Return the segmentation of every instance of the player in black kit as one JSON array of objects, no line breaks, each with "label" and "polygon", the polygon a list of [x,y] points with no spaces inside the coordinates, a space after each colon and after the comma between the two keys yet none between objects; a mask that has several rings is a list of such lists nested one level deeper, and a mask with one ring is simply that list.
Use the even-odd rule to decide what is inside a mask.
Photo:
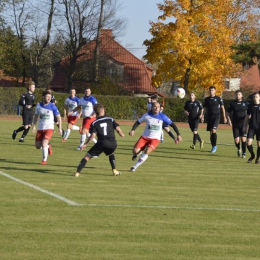
[{"label": "player in black kit", "polygon": [[[244,100],[243,101],[243,96],[241,90],[237,90],[235,93],[236,95],[236,99],[230,103],[230,104],[227,110],[227,118],[228,122],[232,127],[233,134],[235,146],[237,147],[237,153],[238,157],[246,158],[246,131],[244,134],[243,130],[244,122],[247,114],[248,102]],[[231,122],[230,116],[232,113],[232,120]],[[242,150],[241,148],[242,145]]]},{"label": "player in black kit", "polygon": [[207,111],[207,131],[210,131],[210,139],[212,147],[211,153],[215,153],[217,150],[217,136],[216,132],[220,121],[220,109],[222,110],[223,118],[224,119],[224,123],[228,123],[226,118],[224,104],[222,98],[218,96],[216,96],[216,87],[214,86],[209,86],[210,96],[205,98],[204,103],[204,111]]},{"label": "player in black kit", "polygon": [[33,107],[35,107],[35,103],[34,105],[35,99],[35,95],[33,94],[35,90],[35,84],[32,80],[27,83],[27,87],[28,91],[24,93],[23,94],[20,99],[19,104],[19,105],[23,107],[22,115],[23,121],[23,125],[16,130],[14,130],[12,135],[12,139],[15,140],[17,133],[23,131],[23,133],[20,139],[19,138],[19,142],[24,142],[24,139],[27,134],[28,134],[29,130],[32,125],[34,112],[33,111]]},{"label": "player in black kit", "polygon": [[114,153],[116,149],[117,145],[115,137],[114,130],[116,130],[118,134],[122,137],[124,137],[124,134],[119,126],[114,119],[105,115],[105,110],[103,104],[95,104],[94,108],[97,118],[91,125],[90,130],[91,135],[88,139],[86,143],[82,146],[82,150],[97,136],[99,140],[95,144],[87,153],[78,166],[77,170],[74,176],[77,177],[79,176],[81,171],[85,166],[88,161],[92,158],[97,158],[103,151],[109,157],[109,161],[111,165],[113,174],[116,176],[122,174],[116,170],[116,163]]},{"label": "player in black kit", "polygon": [[260,149],[260,96],[259,92],[257,92],[253,94],[253,99],[254,103],[253,104],[249,104],[248,108],[247,113],[249,119],[249,127],[247,135],[247,146],[249,153],[250,151],[251,156],[248,160],[248,163],[251,163],[255,158],[255,154],[253,150],[252,142],[254,138],[254,135],[256,135],[257,145],[257,155],[255,163],[259,165]]},{"label": "player in black kit", "polygon": [[193,143],[190,147],[191,149],[195,149],[196,144],[197,140],[200,142],[200,148],[203,148],[204,141],[201,139],[198,133],[198,128],[200,119],[203,123],[204,114],[204,110],[201,102],[197,100],[195,95],[192,91],[190,94],[190,100],[186,101],[184,107],[184,113],[188,116],[188,120],[189,126],[191,130],[193,133]]}]

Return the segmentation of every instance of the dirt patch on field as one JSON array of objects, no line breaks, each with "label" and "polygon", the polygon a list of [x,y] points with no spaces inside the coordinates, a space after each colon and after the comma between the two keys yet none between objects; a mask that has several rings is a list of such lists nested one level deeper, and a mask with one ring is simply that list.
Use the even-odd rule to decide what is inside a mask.
[{"label": "dirt patch on field", "polygon": [[[22,117],[20,116],[0,116],[0,121],[3,120],[17,120],[22,121]],[[133,125],[135,121],[131,120],[130,121],[124,120],[116,120],[116,122],[120,125],[129,125],[129,126]],[[189,128],[189,127],[188,123],[179,122],[175,122],[176,126],[182,128]],[[219,129],[232,129],[231,126],[230,126],[226,124],[220,124],[218,128]],[[206,129],[206,123],[200,123],[199,128]],[[62,122],[66,124],[66,120],[62,120],[64,121]],[[80,122],[83,120],[81,119],[77,120]]]}]

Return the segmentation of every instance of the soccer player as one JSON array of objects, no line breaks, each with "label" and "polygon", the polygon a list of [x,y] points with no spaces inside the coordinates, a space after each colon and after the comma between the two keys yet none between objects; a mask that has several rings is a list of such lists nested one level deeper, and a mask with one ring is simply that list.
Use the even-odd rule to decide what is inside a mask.
[{"label": "soccer player", "polygon": [[[68,116],[67,121],[68,122],[67,129],[66,131],[63,139],[62,142],[66,142],[70,134],[71,130],[77,130],[81,132],[81,128],[75,125],[78,118],[80,118],[81,114],[81,109],[79,114],[78,111],[77,111],[72,114]],[[80,101],[81,100],[77,97],[76,96],[76,91],[75,89],[71,89],[70,92],[70,96],[65,100],[64,107],[64,118],[66,118],[66,115],[68,109],[68,113],[70,112],[79,105]]]},{"label": "soccer player", "polygon": [[97,158],[103,151],[109,158],[109,160],[112,170],[114,176],[117,176],[121,174],[120,172],[116,170],[116,162],[114,153],[116,149],[117,145],[115,137],[114,130],[116,130],[118,134],[122,137],[124,137],[124,134],[118,125],[112,117],[105,116],[105,107],[101,104],[95,104],[94,108],[97,118],[94,122],[92,122],[90,130],[91,134],[88,139],[85,145],[81,146],[83,150],[97,135],[98,140],[95,144],[87,153],[78,166],[76,173],[73,176],[78,177],[88,161],[92,158]]},{"label": "soccer player", "polygon": [[19,138],[19,142],[24,142],[24,139],[28,133],[32,125],[33,117],[33,107],[35,107],[35,103],[34,105],[35,99],[35,95],[33,94],[35,90],[35,84],[32,80],[27,83],[27,87],[28,91],[24,93],[23,94],[20,99],[19,104],[19,105],[23,107],[22,116],[23,121],[23,125],[17,129],[13,131],[12,138],[14,140],[15,140],[17,133],[23,131],[23,133],[20,139]]},{"label": "soccer player", "polygon": [[[247,101],[243,100],[243,96],[241,90],[237,90],[235,93],[236,97],[236,99],[230,103],[228,108],[227,111],[227,118],[228,122],[232,127],[233,134],[235,146],[237,147],[237,156],[239,157],[246,158],[246,133],[243,132],[243,128],[245,119],[247,114],[248,105],[249,105]],[[232,113],[232,122],[230,117],[231,116]],[[241,148],[242,145],[242,150]]]},{"label": "soccer player", "polygon": [[36,107],[33,122],[34,125],[32,130],[33,134],[37,128],[35,126],[39,118],[38,130],[36,136],[36,138],[35,145],[37,149],[42,149],[42,160],[41,165],[45,165],[47,164],[47,160],[48,154],[52,156],[52,146],[49,142],[53,134],[54,128],[54,116],[56,116],[59,124],[59,134],[62,134],[62,123],[60,114],[55,104],[51,103],[51,93],[48,91],[44,91],[43,94],[43,102],[38,103]]},{"label": "soccer player", "polygon": [[222,98],[218,96],[216,96],[216,90],[215,86],[210,86],[209,88],[210,96],[205,98],[203,108],[204,106],[204,112],[207,111],[207,131],[210,131],[210,139],[212,147],[211,152],[211,153],[215,153],[217,150],[217,133],[216,133],[220,120],[220,108],[222,111],[223,116],[224,120],[224,123],[228,123],[227,122],[224,105]]},{"label": "soccer player", "polygon": [[249,127],[247,135],[247,146],[249,153],[250,151],[251,156],[248,160],[248,163],[251,163],[255,158],[255,154],[253,150],[252,142],[253,140],[255,135],[256,135],[257,145],[257,156],[255,162],[257,164],[259,164],[260,150],[260,97],[259,92],[255,92],[253,95],[253,104],[249,104],[248,108],[247,113],[249,119]]},{"label": "soccer player", "polygon": [[198,133],[198,128],[200,119],[203,123],[204,119],[204,110],[201,102],[197,100],[195,95],[192,91],[190,94],[190,100],[186,101],[184,107],[184,113],[188,116],[188,120],[189,126],[191,130],[193,133],[193,143],[190,147],[191,149],[195,149],[196,144],[197,140],[200,142],[200,148],[203,148],[204,141],[201,139]]},{"label": "soccer player", "polygon": [[[89,131],[91,123],[96,119],[96,116],[94,110],[94,105],[98,103],[96,99],[91,94],[91,90],[88,86],[85,90],[85,94],[84,97],[81,98],[78,106],[68,113],[69,116],[80,109],[81,109],[83,118],[82,133],[81,132],[80,145],[76,149],[80,151],[82,146],[84,145],[86,138],[86,137],[90,137],[90,135]],[[96,143],[96,139],[94,138],[93,137],[93,142]]]},{"label": "soccer player", "polygon": [[[152,110],[152,106],[154,102],[158,102],[158,95],[156,94],[149,97],[151,98],[151,102],[148,102],[147,105],[147,112],[150,112]],[[175,142],[177,145],[178,141],[176,137],[175,137],[173,133],[170,129],[168,125],[165,123],[163,123],[163,128],[168,134]],[[161,135],[161,137],[160,138],[162,144],[164,141],[164,133],[162,130]],[[163,105],[159,103],[160,105],[160,112],[163,112],[163,108],[164,109]]]},{"label": "soccer player", "polygon": [[138,155],[140,155],[143,150],[144,152],[140,157],[133,167],[131,167],[130,171],[133,172],[145,161],[146,161],[151,152],[156,149],[160,141],[160,137],[162,129],[162,124],[165,123],[173,127],[176,132],[178,141],[181,141],[182,139],[177,127],[166,115],[160,112],[160,105],[158,102],[154,102],[152,106],[152,111],[145,114],[134,123],[132,129],[129,133],[130,136],[134,136],[135,130],[142,122],[146,122],[146,126],[144,132],[135,145],[133,151],[133,156],[132,160],[136,159]]},{"label": "soccer player", "polygon": [[[49,91],[51,94],[51,103],[55,104],[57,106],[56,103],[57,105],[57,102],[53,93],[53,92],[49,86],[48,88],[47,86],[46,91]],[[54,118],[54,122],[58,129],[59,129],[59,123],[55,115]],[[65,132],[62,128],[62,138],[65,134]]]}]

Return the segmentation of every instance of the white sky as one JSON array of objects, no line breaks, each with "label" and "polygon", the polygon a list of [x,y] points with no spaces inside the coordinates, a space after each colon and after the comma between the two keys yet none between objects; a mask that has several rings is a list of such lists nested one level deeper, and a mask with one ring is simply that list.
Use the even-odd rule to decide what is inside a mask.
[{"label": "white sky", "polygon": [[157,3],[163,3],[163,0],[121,0],[122,6],[123,7],[121,13],[118,15],[128,18],[128,26],[126,30],[125,36],[121,37],[119,40],[120,44],[121,44],[129,50],[136,56],[140,59],[146,54],[146,47],[142,45],[144,40],[153,38],[149,32],[150,27],[149,20],[154,22],[157,20],[158,16],[162,14],[158,9]]}]

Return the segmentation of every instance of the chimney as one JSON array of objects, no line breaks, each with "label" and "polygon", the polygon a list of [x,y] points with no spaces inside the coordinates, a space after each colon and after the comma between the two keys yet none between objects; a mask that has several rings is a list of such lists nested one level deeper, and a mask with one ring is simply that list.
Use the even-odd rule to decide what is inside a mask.
[{"label": "chimney", "polygon": [[101,36],[105,36],[110,38],[114,38],[113,37],[112,29],[102,29],[102,31]]}]

